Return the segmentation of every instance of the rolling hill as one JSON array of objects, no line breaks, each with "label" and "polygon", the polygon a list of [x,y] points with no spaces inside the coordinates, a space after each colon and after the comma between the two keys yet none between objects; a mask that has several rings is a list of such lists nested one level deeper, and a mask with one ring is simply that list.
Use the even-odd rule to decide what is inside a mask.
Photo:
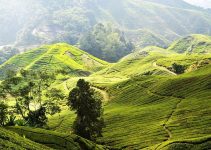
[{"label": "rolling hill", "polygon": [[8,69],[9,70],[17,70],[17,71],[21,69],[32,69],[32,70],[36,69],[40,70],[45,69],[52,71],[59,71],[63,70],[64,71],[68,74],[74,76],[86,76],[103,68],[107,66],[109,64],[108,63],[97,58],[77,48],[64,43],[58,43],[60,44],[56,44],[43,46],[39,48],[34,49],[22,54],[16,55],[0,66],[0,74],[4,76]]},{"label": "rolling hill", "polygon": [[[176,47],[177,48],[182,50],[182,46],[188,47],[188,45],[183,43],[187,42],[186,41],[186,37],[178,42],[173,43],[168,49],[165,49],[154,46],[145,47],[145,48],[138,50],[128,55],[123,58],[118,62],[100,71],[93,75],[93,76],[98,75],[113,77],[113,76],[126,77],[140,76],[149,75],[162,75],[169,76],[176,75],[171,66],[175,63],[184,66],[185,70],[185,72],[190,72],[198,69],[211,63],[211,54],[209,53],[210,48],[208,43],[206,43],[206,38],[210,38],[211,37],[204,36],[202,37],[206,37],[204,41],[202,38],[201,43],[205,43],[204,44],[205,45],[196,44],[193,49],[194,49],[192,53],[177,53]],[[196,51],[200,49],[202,49],[206,52],[203,53],[199,52]]]},{"label": "rolling hill", "polygon": [[194,34],[196,35],[191,35],[180,39],[174,42],[168,49],[172,51],[174,51],[180,53],[211,53],[211,38],[210,36],[202,35],[198,35]]}]

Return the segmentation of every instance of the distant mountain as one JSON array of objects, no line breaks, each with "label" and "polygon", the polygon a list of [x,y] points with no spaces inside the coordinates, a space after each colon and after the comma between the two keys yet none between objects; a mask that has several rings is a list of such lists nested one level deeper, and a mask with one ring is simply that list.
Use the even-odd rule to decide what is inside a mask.
[{"label": "distant mountain", "polygon": [[80,39],[90,31],[98,23],[110,23],[117,27],[129,41],[132,41],[136,47],[142,47],[154,45],[162,47],[166,47],[174,40],[183,36],[191,34],[204,34],[211,35],[211,12],[206,10],[189,4],[182,0],[123,0],[119,1],[115,0],[82,0],[78,1],[74,0],[66,0],[62,1],[54,0],[28,0],[27,2],[23,0],[18,1],[12,0],[11,1],[1,0],[0,12],[0,17],[2,21],[0,25],[0,45],[4,45],[10,43],[15,43],[16,47],[23,46],[28,46],[54,43],[61,42],[66,42],[70,44],[80,46]]}]

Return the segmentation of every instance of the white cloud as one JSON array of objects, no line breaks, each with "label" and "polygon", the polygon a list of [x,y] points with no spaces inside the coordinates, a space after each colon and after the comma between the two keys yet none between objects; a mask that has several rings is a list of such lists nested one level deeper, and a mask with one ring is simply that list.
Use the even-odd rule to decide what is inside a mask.
[{"label": "white cloud", "polygon": [[211,8],[211,0],[183,0],[191,4],[195,5],[206,8]]}]

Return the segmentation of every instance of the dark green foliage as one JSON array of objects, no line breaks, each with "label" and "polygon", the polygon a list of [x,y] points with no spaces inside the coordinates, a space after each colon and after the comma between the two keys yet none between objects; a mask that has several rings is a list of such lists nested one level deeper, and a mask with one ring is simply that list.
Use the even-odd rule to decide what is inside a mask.
[{"label": "dark green foliage", "polygon": [[29,112],[27,118],[28,123],[30,126],[39,127],[44,127],[42,126],[46,125],[47,121],[46,112],[46,108],[44,107],[39,108],[38,110],[32,111]]},{"label": "dark green foliage", "polygon": [[[48,71],[31,71],[21,70],[19,75],[15,75],[17,74],[13,71],[9,71],[7,75],[7,78],[3,81],[1,86],[4,90],[3,91],[7,94],[11,95],[16,101],[16,103],[14,107],[17,114],[21,116],[25,123],[31,126],[37,126],[41,127],[45,125],[47,121],[47,116],[46,118],[47,113],[52,115],[61,111],[58,101],[63,99],[65,98],[63,94],[60,90],[54,89],[50,89],[50,85],[55,82],[55,77],[53,73],[49,73]],[[14,123],[14,118],[10,118],[10,123],[11,125],[13,121]],[[13,111],[15,110],[10,110]]]},{"label": "dark green foliage", "polygon": [[173,63],[172,66],[173,71],[178,74],[181,74],[185,72],[185,67],[184,66],[179,64]]},{"label": "dark green foliage", "polygon": [[6,124],[8,112],[8,106],[2,102],[0,104],[0,126],[4,126]]},{"label": "dark green foliage", "polygon": [[80,48],[98,57],[99,58],[112,62],[116,61],[122,57],[130,53],[134,48],[133,44],[131,42],[127,41],[124,35],[121,31],[116,28],[115,28],[110,25],[105,25],[100,23],[96,25],[95,25],[92,31],[87,33],[85,36],[81,38],[80,43]]},{"label": "dark green foliage", "polygon": [[17,123],[15,123],[16,116],[12,113],[8,118],[8,120],[6,124],[6,126],[13,126]]},{"label": "dark green foliage", "polygon": [[102,103],[100,99],[95,97],[94,92],[93,88],[92,90],[89,83],[82,79],[80,79],[77,84],[77,87],[72,90],[69,95],[68,102],[68,106],[69,106],[74,110],[76,111],[77,117],[75,121],[73,126],[74,130],[75,133],[83,137],[91,140],[95,140],[96,138],[97,137],[102,136],[102,129],[104,125],[104,121],[102,117],[103,112],[102,107]]}]

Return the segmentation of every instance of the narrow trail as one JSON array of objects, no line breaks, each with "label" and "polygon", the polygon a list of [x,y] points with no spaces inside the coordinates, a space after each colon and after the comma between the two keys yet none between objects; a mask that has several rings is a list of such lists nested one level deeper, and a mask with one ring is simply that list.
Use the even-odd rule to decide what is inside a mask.
[{"label": "narrow trail", "polygon": [[172,112],[168,115],[166,120],[165,121],[162,125],[162,126],[164,130],[168,135],[168,138],[162,142],[157,146],[156,146],[155,150],[159,149],[160,146],[165,142],[171,139],[172,138],[172,134],[170,130],[168,129],[167,125],[169,121],[174,114],[181,103],[183,99],[184,99],[186,98],[182,98],[171,96],[161,95],[157,93],[151,91],[146,87],[144,87],[142,84],[141,86],[146,89],[147,93],[150,94],[159,96],[164,97],[168,97],[166,98],[172,97],[178,99],[178,101],[175,106],[175,107],[172,108]]},{"label": "narrow trail", "polygon": [[171,139],[172,138],[172,134],[170,130],[168,129],[167,125],[169,121],[174,114],[181,103],[183,99],[181,98],[179,98],[179,100],[176,104],[174,108],[173,107],[172,111],[168,116],[166,120],[163,125],[162,125],[164,130],[165,130],[168,135],[168,138],[158,145],[155,149],[156,150],[165,142]]},{"label": "narrow trail", "polygon": [[164,70],[173,75],[177,75],[177,74],[171,71],[164,67],[157,65],[156,61],[155,63],[154,61],[152,65],[153,65],[153,67],[161,68],[159,69]]}]

